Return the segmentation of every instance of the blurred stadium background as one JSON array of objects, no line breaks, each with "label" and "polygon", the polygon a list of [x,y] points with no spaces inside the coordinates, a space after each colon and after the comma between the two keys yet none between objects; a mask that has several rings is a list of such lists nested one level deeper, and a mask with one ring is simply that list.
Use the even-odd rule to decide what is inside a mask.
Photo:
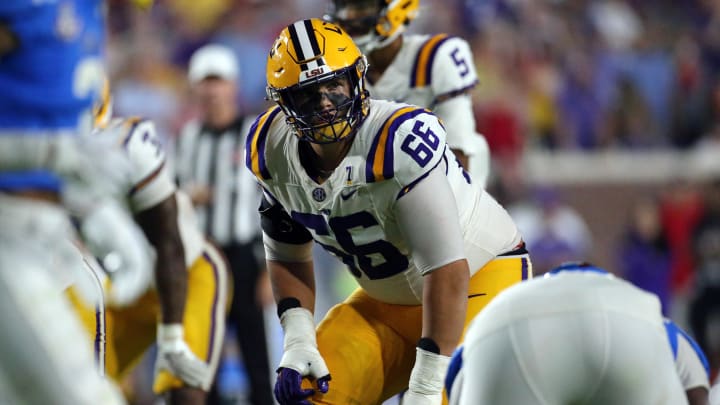
[{"label": "blurred stadium background", "polygon": [[[466,38],[472,45],[481,82],[474,92],[478,131],[486,135],[493,158],[493,172],[488,189],[509,208],[525,235],[538,275],[551,264],[566,259],[588,259],[660,295],[666,314],[691,331],[690,307],[703,292],[720,291],[720,112],[720,2],[711,0],[451,0],[423,0],[421,16],[409,27],[411,32],[445,32]],[[187,61],[194,50],[208,43],[223,43],[235,50],[241,69],[239,98],[246,114],[259,113],[270,105],[265,100],[265,57],[272,40],[283,26],[296,19],[322,16],[327,0],[157,0],[149,10],[137,10],[125,0],[110,0],[109,65],[117,115],[141,115],[154,119],[167,146],[171,148],[181,126],[196,114],[189,100],[186,76]],[[338,263],[319,252],[319,316],[353,288],[353,282]],[[700,308],[709,312],[709,336],[704,345],[715,371],[720,363],[720,320],[712,300]],[[268,324],[273,326],[274,357],[281,346],[277,324],[269,308]],[[152,400],[142,395],[143,384],[136,384],[137,404]],[[242,388],[242,369],[227,382]]]}]

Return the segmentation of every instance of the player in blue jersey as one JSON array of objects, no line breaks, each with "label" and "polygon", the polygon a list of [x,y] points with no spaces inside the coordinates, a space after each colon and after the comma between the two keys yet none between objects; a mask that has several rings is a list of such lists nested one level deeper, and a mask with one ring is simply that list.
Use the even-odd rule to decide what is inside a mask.
[{"label": "player in blue jersey", "polygon": [[62,293],[67,285],[75,282],[85,267],[72,240],[74,236],[66,208],[61,205],[63,188],[69,183],[84,188],[85,203],[121,189],[131,166],[118,148],[101,138],[93,139],[82,134],[90,128],[91,106],[103,83],[102,49],[104,40],[103,0],[65,0],[51,1],[7,0],[0,3],[0,321],[6,327],[0,328],[0,381],[3,403],[46,404],[120,404],[125,402],[116,390],[98,375],[86,337]]},{"label": "player in blue jersey", "polygon": [[457,350],[450,363],[446,383],[451,405],[488,403],[497,404],[607,404],[612,403],[635,404],[675,404],[706,405],[708,400],[709,378],[708,362],[698,345],[686,333],[670,320],[662,318],[658,299],[601,269],[585,263],[567,263],[552,270],[543,278],[529,281],[504,291],[472,322],[462,348]]}]

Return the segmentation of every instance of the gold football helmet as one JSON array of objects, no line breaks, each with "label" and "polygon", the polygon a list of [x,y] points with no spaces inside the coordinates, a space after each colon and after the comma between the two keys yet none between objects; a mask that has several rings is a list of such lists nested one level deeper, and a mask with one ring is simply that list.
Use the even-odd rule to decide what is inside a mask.
[{"label": "gold football helmet", "polygon": [[401,34],[409,23],[417,17],[419,9],[420,0],[332,0],[326,20],[327,19],[337,24],[350,33],[353,39],[363,52],[368,53],[374,49],[386,46]]},{"label": "gold football helmet", "polygon": [[[274,42],[268,57],[266,74],[268,98],[278,103],[286,115],[288,124],[292,126],[301,139],[316,143],[331,143],[352,135],[367,115],[368,103],[368,94],[365,88],[366,59],[347,33],[334,24],[317,19],[299,20],[286,27]],[[348,85],[350,94],[333,92],[319,89],[335,88]],[[322,111],[320,105],[326,96],[334,107],[329,111]]]}]

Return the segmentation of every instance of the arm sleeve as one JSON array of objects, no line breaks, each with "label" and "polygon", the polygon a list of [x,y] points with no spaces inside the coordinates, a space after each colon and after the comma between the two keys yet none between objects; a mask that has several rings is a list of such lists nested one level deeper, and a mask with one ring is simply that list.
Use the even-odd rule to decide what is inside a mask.
[{"label": "arm sleeve", "polygon": [[312,260],[312,237],[310,233],[304,226],[293,220],[280,204],[274,202],[267,194],[263,194],[263,198],[261,202],[259,210],[261,217],[261,224],[263,231],[263,241],[265,249],[265,256],[266,260],[275,260],[287,262],[307,262]]},{"label": "arm sleeve", "polygon": [[476,132],[476,124],[472,107],[472,102],[469,95],[464,94],[459,96],[451,98],[439,103],[435,106],[434,111],[443,124],[447,133],[447,144],[454,149],[460,149],[466,154],[470,156],[474,155],[478,149],[474,137],[479,136]]},{"label": "arm sleeve", "polygon": [[676,361],[676,367],[684,388],[687,390],[698,387],[702,387],[709,389],[709,372],[707,359],[697,343],[685,332],[678,328]]},{"label": "arm sleeve", "polygon": [[397,201],[395,209],[398,221],[410,248],[415,265],[420,271],[424,275],[443,265],[465,258],[462,235],[456,203],[452,190],[444,173],[444,167],[442,163],[433,170],[409,192]]}]

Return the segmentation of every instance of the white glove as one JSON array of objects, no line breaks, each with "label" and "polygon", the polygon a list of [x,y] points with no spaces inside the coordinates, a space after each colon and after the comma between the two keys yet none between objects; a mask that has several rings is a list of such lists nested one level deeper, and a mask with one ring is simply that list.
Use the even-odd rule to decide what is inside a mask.
[{"label": "white glove", "polygon": [[184,382],[187,386],[199,388],[208,391],[213,378],[213,374],[209,365],[199,359],[195,355],[189,348],[183,338],[183,326],[180,324],[158,324],[157,337],[158,352],[155,367],[156,376],[160,370],[166,370]]},{"label": "white glove", "polygon": [[444,381],[450,360],[450,356],[445,356],[417,348],[416,351],[416,361],[411,373],[408,390],[403,396],[402,405],[438,405],[442,404],[442,392],[444,385]]},{"label": "white glove", "polygon": [[129,212],[114,200],[105,199],[81,220],[80,232],[87,247],[95,257],[99,257],[103,267],[111,279],[109,288],[105,293],[108,305],[123,307],[133,303],[151,287],[153,278],[153,262],[149,245],[143,233],[130,216]]},{"label": "white glove", "polygon": [[292,308],[285,311],[281,316],[280,321],[285,333],[284,342],[284,352],[279,364],[278,369],[283,368],[289,368],[298,371],[301,376],[309,376],[318,379],[329,375],[329,371],[325,362],[318,350],[317,345],[316,334],[313,316],[311,312],[304,308]]}]

